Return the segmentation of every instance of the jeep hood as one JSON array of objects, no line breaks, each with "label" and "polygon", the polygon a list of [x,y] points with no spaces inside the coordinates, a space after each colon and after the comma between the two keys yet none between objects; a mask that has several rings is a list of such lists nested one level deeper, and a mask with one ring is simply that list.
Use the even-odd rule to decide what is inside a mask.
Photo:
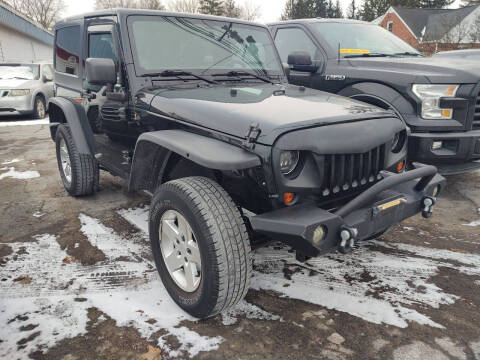
[{"label": "jeep hood", "polygon": [[359,77],[372,79],[390,77],[394,74],[401,75],[404,80],[410,83],[419,82],[444,83],[462,84],[469,83],[476,83],[480,81],[480,69],[478,63],[463,59],[457,59],[422,57],[374,57],[370,58],[360,58],[344,59],[354,68],[358,68],[359,73]]},{"label": "jeep hood", "polygon": [[145,93],[146,100],[151,97],[150,111],[162,116],[173,118],[240,138],[245,138],[251,124],[256,123],[260,126],[261,132],[258,142],[270,146],[280,134],[299,128],[317,126],[376,118],[392,117],[392,113],[367,104],[332,94],[290,85],[250,84],[246,83],[235,86],[214,86],[210,87],[181,89],[182,88],[154,89]]}]

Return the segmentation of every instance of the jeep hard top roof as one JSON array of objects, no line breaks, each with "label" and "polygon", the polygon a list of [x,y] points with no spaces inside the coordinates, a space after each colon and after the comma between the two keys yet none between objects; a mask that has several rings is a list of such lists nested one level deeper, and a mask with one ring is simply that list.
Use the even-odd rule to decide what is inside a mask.
[{"label": "jeep hard top roof", "polygon": [[69,17],[58,21],[55,25],[55,29],[58,26],[63,26],[75,20],[86,19],[98,17],[106,17],[111,16],[126,17],[130,15],[149,15],[183,17],[188,18],[212,20],[230,22],[239,23],[267,28],[266,25],[254,22],[244,20],[210,15],[173,12],[154,10],[128,9],[123,8],[115,8],[113,9],[99,10]]}]

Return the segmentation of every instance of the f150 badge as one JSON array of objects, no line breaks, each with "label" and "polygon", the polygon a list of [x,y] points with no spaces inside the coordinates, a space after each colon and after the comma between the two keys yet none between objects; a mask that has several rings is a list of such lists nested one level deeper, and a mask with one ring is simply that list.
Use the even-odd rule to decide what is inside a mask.
[{"label": "f150 badge", "polygon": [[325,80],[328,81],[343,81],[347,78],[346,77],[345,75],[340,75],[330,74],[328,75],[324,75]]}]

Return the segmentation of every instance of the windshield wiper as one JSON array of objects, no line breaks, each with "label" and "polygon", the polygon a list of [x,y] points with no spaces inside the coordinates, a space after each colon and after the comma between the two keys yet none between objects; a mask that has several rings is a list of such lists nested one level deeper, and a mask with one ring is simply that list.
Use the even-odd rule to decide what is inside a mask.
[{"label": "windshield wiper", "polygon": [[393,55],[400,56],[416,56],[423,57],[423,55],[419,53],[412,52],[408,52],[408,51],[406,52],[396,53]]},{"label": "windshield wiper", "polygon": [[396,54],[377,53],[364,53],[362,54],[357,54],[349,55],[345,55],[344,58],[348,58],[363,57],[383,57],[396,56]]},{"label": "windshield wiper", "polygon": [[251,76],[258,79],[271,84],[275,83],[271,80],[267,78],[248,71],[238,71],[234,70],[226,73],[220,73],[212,74],[212,76],[221,76],[234,77],[247,76]]},{"label": "windshield wiper", "polygon": [[218,84],[218,82],[217,81],[208,79],[204,77],[188,71],[178,70],[164,70],[164,71],[156,73],[149,73],[143,74],[140,76],[145,77],[176,77],[182,80],[187,81],[189,80],[181,77],[182,76],[191,76],[195,78],[206,82],[212,84]]}]

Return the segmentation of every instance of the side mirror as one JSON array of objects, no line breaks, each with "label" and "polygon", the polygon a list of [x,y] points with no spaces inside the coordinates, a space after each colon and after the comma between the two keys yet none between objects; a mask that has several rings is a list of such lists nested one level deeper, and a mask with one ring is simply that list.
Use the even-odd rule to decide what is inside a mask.
[{"label": "side mirror", "polygon": [[117,80],[115,65],[112,59],[100,58],[86,58],[86,76],[88,83],[94,85],[98,85],[115,84]]},{"label": "side mirror", "polygon": [[49,76],[45,74],[42,75],[42,80],[44,83],[53,81],[53,79]]},{"label": "side mirror", "polygon": [[296,71],[305,72],[309,72],[313,73],[317,71],[319,67],[318,64],[314,64],[310,56],[307,52],[295,52],[288,55],[288,64],[291,70]]}]

